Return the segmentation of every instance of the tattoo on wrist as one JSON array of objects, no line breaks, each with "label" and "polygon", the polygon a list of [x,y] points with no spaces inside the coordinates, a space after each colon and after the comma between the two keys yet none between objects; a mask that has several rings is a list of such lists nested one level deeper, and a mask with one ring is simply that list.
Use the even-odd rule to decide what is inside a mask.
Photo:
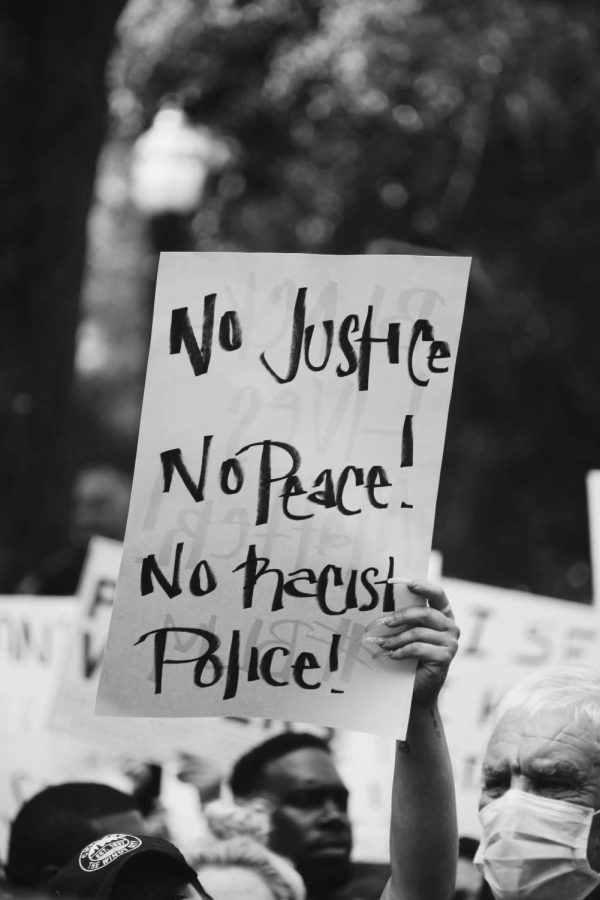
[{"label": "tattoo on wrist", "polygon": [[439,739],[442,739],[443,737],[441,726],[436,716],[436,712],[432,709],[430,712],[430,715],[435,733]]}]

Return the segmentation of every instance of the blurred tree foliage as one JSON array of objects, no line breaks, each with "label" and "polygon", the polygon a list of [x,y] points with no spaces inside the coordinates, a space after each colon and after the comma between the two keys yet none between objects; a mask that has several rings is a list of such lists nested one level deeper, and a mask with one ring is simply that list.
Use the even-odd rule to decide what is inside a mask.
[{"label": "blurred tree foliage", "polygon": [[451,411],[434,543],[444,554],[446,573],[500,585],[528,587],[540,593],[582,599],[590,593],[585,486],[586,470],[600,466],[599,357],[595,344],[600,286],[600,86],[599,41],[600,11],[598,3],[512,0],[272,0],[157,3],[133,0],[123,21],[121,49],[112,66],[112,109],[125,132],[149,122],[164,98],[175,97],[194,118],[230,140],[236,162],[214,180],[194,223],[198,248],[354,253],[403,251],[409,243],[475,256]]}]

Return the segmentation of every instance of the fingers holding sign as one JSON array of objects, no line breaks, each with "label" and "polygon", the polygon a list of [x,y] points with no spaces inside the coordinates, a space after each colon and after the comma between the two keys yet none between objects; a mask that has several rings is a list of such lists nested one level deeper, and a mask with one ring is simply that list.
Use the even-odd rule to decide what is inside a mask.
[{"label": "fingers holding sign", "polygon": [[446,678],[449,666],[457,651],[460,632],[455,620],[447,595],[441,587],[425,581],[412,580],[407,582],[401,581],[416,598],[423,598],[424,604],[406,606],[376,621],[377,634],[366,636],[363,641],[367,646],[374,647],[391,659],[416,659],[418,663],[416,672],[413,698],[415,702],[429,703],[435,700]]}]

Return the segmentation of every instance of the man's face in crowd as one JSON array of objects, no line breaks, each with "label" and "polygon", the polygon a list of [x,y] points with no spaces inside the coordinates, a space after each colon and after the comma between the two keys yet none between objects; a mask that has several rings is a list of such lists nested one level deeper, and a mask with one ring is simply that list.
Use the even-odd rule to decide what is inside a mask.
[{"label": "man's face in crowd", "polygon": [[[516,712],[508,712],[499,722],[490,741],[483,764],[483,786],[480,808],[500,797],[511,788],[549,798],[593,808],[600,809],[600,735],[587,723],[574,723],[568,710],[529,716]],[[587,857],[594,871],[600,871],[600,816],[596,816],[592,821]]]},{"label": "man's face in crowd", "polygon": [[268,764],[264,769],[261,790],[274,805],[270,845],[273,850],[292,859],[307,883],[338,885],[347,879],[352,839],[347,810],[348,793],[328,753],[317,748],[302,748],[291,752]]},{"label": "man's face in crowd", "polygon": [[129,486],[125,478],[115,471],[108,469],[89,469],[81,473],[76,480],[71,501],[71,518],[70,531],[73,542],[78,545],[84,545],[92,536],[97,535],[122,540],[126,524],[129,500]]}]

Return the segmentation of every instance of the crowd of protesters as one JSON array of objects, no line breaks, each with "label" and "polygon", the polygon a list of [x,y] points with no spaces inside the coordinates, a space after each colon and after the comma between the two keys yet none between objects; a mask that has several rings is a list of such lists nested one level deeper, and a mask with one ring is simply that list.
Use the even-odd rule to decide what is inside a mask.
[{"label": "crowd of protesters", "polygon": [[418,660],[407,741],[397,743],[391,804],[390,867],[352,859],[352,829],[347,810],[348,792],[338,772],[328,742],[313,734],[286,732],[265,741],[238,760],[230,774],[228,797],[208,804],[205,811],[211,833],[186,860],[165,834],[159,835],[142,814],[138,798],[101,784],[75,783],[49,786],[24,804],[12,824],[1,893],[9,897],[36,900],[51,897],[132,900],[178,900],[199,895],[217,900],[428,900],[522,900],[580,900],[600,897],[600,760],[600,672],[572,666],[540,672],[510,690],[500,706],[483,765],[481,808],[482,842],[458,841],[452,772],[436,701],[457,648],[458,631],[446,594],[434,585],[413,582],[409,588],[429,602],[399,610],[385,621],[390,633],[377,642],[392,656]]}]

